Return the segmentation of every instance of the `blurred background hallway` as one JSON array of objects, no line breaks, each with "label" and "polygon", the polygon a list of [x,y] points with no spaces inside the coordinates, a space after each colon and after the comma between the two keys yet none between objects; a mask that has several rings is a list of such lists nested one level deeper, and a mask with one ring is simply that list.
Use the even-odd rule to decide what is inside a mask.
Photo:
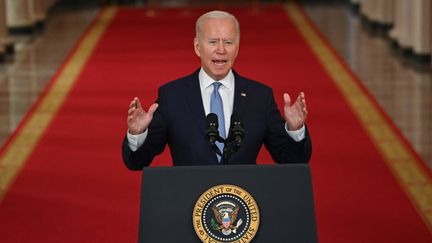
[{"label": "blurred background hallway", "polygon": [[[301,0],[297,1],[269,0],[203,0],[0,0],[0,224],[11,240],[42,235],[55,242],[69,225],[77,226],[70,231],[78,240],[89,233],[93,240],[126,235],[134,240],[138,216],[139,173],[128,172],[121,162],[119,143],[126,127],[122,111],[127,105],[121,102],[133,92],[142,90],[147,99],[155,93],[159,73],[148,74],[159,66],[166,65],[172,75],[184,70],[183,64],[196,65],[190,61],[182,62],[186,52],[193,56],[191,36],[189,53],[187,48],[166,38],[163,43],[152,33],[155,29],[164,33],[165,28],[173,28],[181,34],[181,41],[186,42],[192,18],[204,9],[233,9],[243,13],[243,25],[260,38],[248,46],[252,50],[263,48],[252,62],[254,51],[249,51],[249,59],[242,59],[243,68],[258,69],[261,57],[268,66],[265,73],[273,82],[274,90],[304,86],[315,92],[309,107],[311,130],[322,137],[312,135],[315,156],[311,163],[320,231],[327,233],[323,242],[385,242],[381,239],[395,238],[394,242],[408,242],[401,235],[408,238],[412,236],[432,237],[432,171],[432,63],[432,4],[430,0]],[[336,88],[335,76],[330,75],[304,35],[298,34],[310,25],[295,23],[287,8],[299,3],[301,10],[324,39],[355,82],[359,81],[389,119],[384,122],[399,129],[395,136],[379,137],[387,131],[378,131],[374,139],[364,120],[353,114],[362,108],[347,105],[347,94]],[[83,49],[94,56],[88,67],[80,69],[78,77],[65,72],[78,81],[72,85],[76,92],[54,93],[60,108],[52,112],[56,122],[45,121],[46,127],[55,123],[54,130],[44,133],[45,126],[34,125],[25,128],[44,131],[35,145],[28,145],[29,134],[24,142],[14,147],[17,158],[23,150],[30,151],[29,157],[21,156],[22,167],[3,162],[9,146],[40,104],[66,67],[77,51]],[[398,146],[389,148],[387,152],[395,158],[392,165],[379,145],[400,140],[399,131],[409,144],[407,151],[411,153],[411,146],[419,156],[402,157]],[[113,23],[103,36],[97,48],[82,45],[84,38],[101,23]],[[273,36],[282,36],[270,48],[263,42],[263,26],[268,27]],[[107,21],[100,15],[109,11],[109,6],[118,6],[114,22]],[[326,100],[331,104],[349,108],[326,112]],[[22,229],[30,234],[14,238],[14,229]],[[87,117],[104,124],[88,126]],[[168,61],[167,52],[175,52],[175,60]],[[338,117],[343,121],[338,132],[331,129],[337,127]],[[141,81],[147,75],[154,78],[148,84]],[[94,127],[107,129],[94,136]],[[339,147],[346,137],[353,143]],[[318,78],[307,79],[309,69]],[[290,76],[292,69],[298,69],[300,74]],[[327,142],[330,134],[339,141]],[[47,225],[58,228],[53,234]],[[68,94],[71,102],[61,102]],[[372,238],[380,233],[386,235],[382,238]],[[420,165],[417,171],[411,170],[413,165]],[[267,71],[275,69],[281,73],[274,74]],[[42,109],[43,116],[52,111]],[[325,93],[334,88],[336,93]],[[143,41],[149,45],[141,48]],[[269,25],[280,21],[281,25]],[[361,150],[368,146],[373,150]]]},{"label": "blurred background hallway", "polygon": [[[426,26],[430,31],[423,31],[423,38],[430,44],[425,47],[426,55],[413,55],[413,48],[401,48],[390,34],[395,25],[396,13],[386,13],[390,16],[383,22],[368,18],[367,0],[360,6],[361,1],[327,0],[306,0],[301,2],[310,17],[322,33],[372,94],[415,149],[428,164],[432,167],[432,74],[430,61],[431,21]],[[115,2],[125,5],[148,7],[209,6],[221,7],[232,5],[242,6],[259,11],[260,5],[282,1],[178,1],[172,0],[150,1],[79,1],[65,0],[61,1],[45,1],[44,8],[34,11],[45,12],[38,18],[17,13],[16,19],[10,17],[3,26],[3,34],[10,41],[0,49],[0,136],[0,144],[3,144],[19,123],[84,31],[95,17],[102,6]],[[385,6],[386,11],[394,11],[407,1],[391,1]],[[15,27],[9,23],[20,18],[28,18],[28,25]],[[3,7],[21,2],[1,0]],[[412,25],[408,29],[416,29],[412,20],[401,18]],[[379,6],[372,6],[375,12],[380,11]],[[428,10],[426,18],[431,18]]]}]

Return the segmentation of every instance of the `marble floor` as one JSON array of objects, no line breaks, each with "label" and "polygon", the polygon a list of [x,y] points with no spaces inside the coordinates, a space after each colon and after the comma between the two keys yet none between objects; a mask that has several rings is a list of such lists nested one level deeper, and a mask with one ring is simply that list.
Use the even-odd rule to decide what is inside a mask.
[{"label": "marble floor", "polygon": [[[358,76],[408,140],[425,161],[432,167],[432,110],[430,106],[432,102],[432,66],[415,65],[400,57],[391,47],[388,39],[372,34],[361,23],[361,18],[345,3],[324,4],[319,1],[303,1],[307,13],[324,35],[344,59],[354,72]],[[99,9],[98,5],[91,5],[85,4],[81,6],[66,6],[54,8],[49,14],[42,32],[31,35],[16,36],[15,54],[8,56],[6,62],[0,64],[0,145],[4,143],[20,122],[47,83],[55,73],[78,38],[95,17]],[[152,1],[169,6],[179,6],[189,1]],[[246,1],[236,1],[236,4],[245,4],[252,6]],[[139,5],[143,5],[145,1],[137,1]]]}]

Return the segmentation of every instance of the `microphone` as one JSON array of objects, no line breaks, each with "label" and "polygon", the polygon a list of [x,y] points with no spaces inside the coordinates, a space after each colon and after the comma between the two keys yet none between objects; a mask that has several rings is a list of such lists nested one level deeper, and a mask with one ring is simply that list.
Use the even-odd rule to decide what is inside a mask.
[{"label": "microphone", "polygon": [[238,113],[233,113],[231,117],[230,133],[230,139],[234,144],[236,147],[235,151],[236,150],[240,147],[243,137],[244,139],[245,133],[245,132],[243,128],[243,123],[241,117]]},{"label": "microphone", "polygon": [[223,152],[224,161],[228,162],[231,157],[240,147],[243,139],[245,135],[245,131],[243,127],[243,123],[241,117],[238,113],[233,113],[231,116],[231,122],[230,127],[229,134],[226,144],[225,142],[224,154]]},{"label": "microphone", "polygon": [[207,141],[208,141],[212,147],[219,138],[218,123],[218,119],[217,115],[213,113],[209,113],[206,118],[207,127],[206,136]]},{"label": "microphone", "polygon": [[219,126],[218,122],[218,118],[216,114],[212,113],[209,113],[206,118],[207,128],[206,135],[205,133],[206,138],[210,145],[213,151],[220,156],[223,157],[223,153],[216,144],[216,141],[223,143],[225,143],[225,140],[221,137],[219,135],[218,126]]}]

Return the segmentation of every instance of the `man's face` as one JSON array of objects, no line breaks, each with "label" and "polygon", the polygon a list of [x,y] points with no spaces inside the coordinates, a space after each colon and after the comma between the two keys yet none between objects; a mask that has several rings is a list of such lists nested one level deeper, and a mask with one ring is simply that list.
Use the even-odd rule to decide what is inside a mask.
[{"label": "man's face", "polygon": [[196,54],[200,57],[202,66],[205,72],[211,77],[216,80],[220,80],[226,76],[233,65],[237,56],[239,47],[239,42],[234,23],[230,18],[210,18],[205,20],[202,27],[200,36],[194,40],[194,47]]}]

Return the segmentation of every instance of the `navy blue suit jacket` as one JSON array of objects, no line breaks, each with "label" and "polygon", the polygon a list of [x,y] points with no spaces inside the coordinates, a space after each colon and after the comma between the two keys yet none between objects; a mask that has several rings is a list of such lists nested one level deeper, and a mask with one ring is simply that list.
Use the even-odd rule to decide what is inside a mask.
[{"label": "navy blue suit jacket", "polygon": [[[217,158],[207,141],[205,137],[206,129],[206,118],[201,95],[198,76],[199,70],[192,74],[168,83],[159,88],[157,102],[159,106],[148,129],[148,135],[145,142],[135,153],[129,149],[126,136],[123,142],[122,153],[124,162],[130,170],[140,170],[151,163],[154,157],[162,152],[167,144],[169,145],[174,165],[214,165],[218,164]],[[296,142],[287,135],[284,126],[285,122],[277,108],[271,88],[259,83],[240,76],[234,71],[235,81],[235,89],[233,113],[239,113],[243,120],[245,136],[239,149],[227,163],[232,164],[255,164],[260,147],[264,144],[270,153],[274,161],[278,163],[307,163],[311,155],[311,141],[306,128],[306,138],[300,142]]]}]

